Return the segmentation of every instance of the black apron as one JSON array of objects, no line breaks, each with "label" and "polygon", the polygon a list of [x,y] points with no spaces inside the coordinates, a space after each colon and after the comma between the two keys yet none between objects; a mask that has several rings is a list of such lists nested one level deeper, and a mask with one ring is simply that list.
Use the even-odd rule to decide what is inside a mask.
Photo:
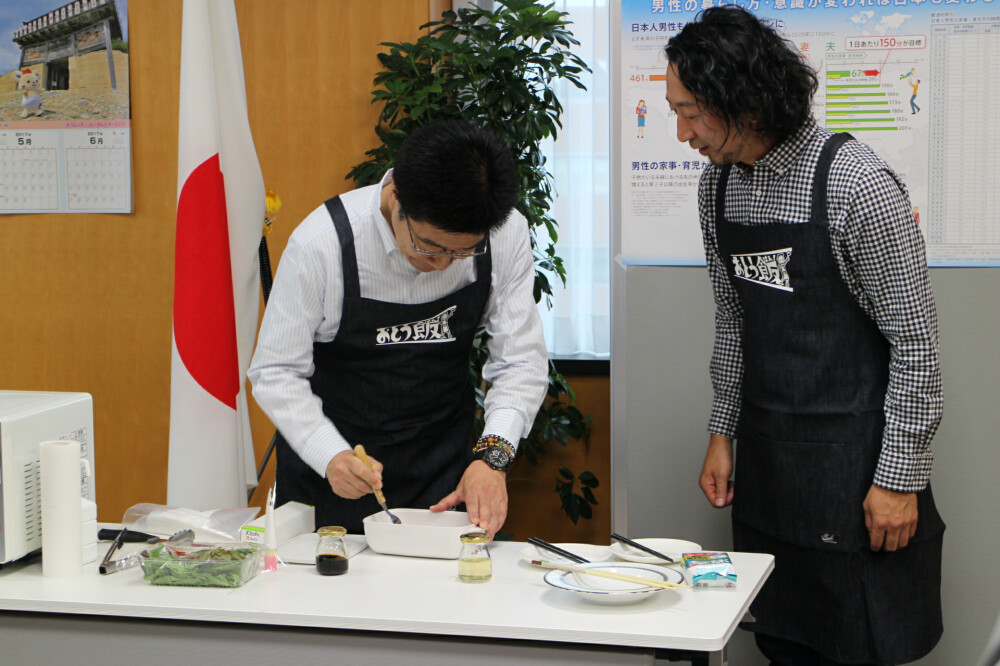
[{"label": "black apron", "polygon": [[[472,433],[476,402],[468,365],[474,336],[484,311],[491,285],[491,252],[475,257],[476,281],[436,301],[413,305],[390,303],[361,297],[353,233],[339,197],[325,202],[341,242],[344,297],[340,327],[334,341],[314,344],[314,373],[310,379],[313,392],[322,399],[324,413],[351,445],[363,444],[368,454],[383,463],[383,485],[389,507],[428,508],[454,490],[472,458]],[[342,525],[351,533],[363,533],[362,518],[381,510],[372,493],[353,501],[334,495],[327,480],[303,462],[279,433],[277,444],[277,505],[294,500],[315,506],[316,526]]]},{"label": "black apron", "polygon": [[807,645],[829,658],[844,663],[896,664],[914,660],[932,650],[942,632],[940,597],[942,524],[929,487],[918,494],[919,527],[907,547],[894,553],[870,551],[862,504],[874,478],[885,424],[884,405],[888,381],[889,345],[873,320],[860,307],[843,281],[831,246],[826,197],[829,168],[837,148],[852,137],[834,133],[824,145],[814,177],[810,221],[799,224],[776,221],[755,226],[734,224],[725,218],[725,194],[731,166],[723,169],[716,197],[716,228],[719,251],[744,309],[742,405],[736,445],[733,511],[734,549],[775,554],[775,569],[750,610],[757,622],[745,624],[746,629]]}]

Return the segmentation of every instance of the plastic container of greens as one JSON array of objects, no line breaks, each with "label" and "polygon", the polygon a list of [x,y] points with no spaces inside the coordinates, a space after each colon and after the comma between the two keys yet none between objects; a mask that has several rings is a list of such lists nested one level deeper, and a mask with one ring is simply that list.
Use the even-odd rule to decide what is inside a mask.
[{"label": "plastic container of greens", "polygon": [[254,577],[260,569],[262,551],[257,544],[245,543],[227,543],[197,544],[189,546],[175,546],[161,543],[155,547],[141,552],[140,561],[145,580],[155,585],[218,587],[234,588],[242,585]]}]

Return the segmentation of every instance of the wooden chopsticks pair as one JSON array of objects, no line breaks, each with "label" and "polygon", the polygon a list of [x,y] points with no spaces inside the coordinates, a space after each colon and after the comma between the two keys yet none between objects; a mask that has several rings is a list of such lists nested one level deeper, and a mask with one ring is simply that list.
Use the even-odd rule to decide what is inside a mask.
[{"label": "wooden chopsticks pair", "polygon": [[648,587],[653,587],[663,589],[671,589],[690,588],[690,585],[675,583],[669,581],[652,579],[607,571],[601,569],[578,567],[542,560],[532,560],[532,564],[545,568],[554,569],[570,572],[589,575],[631,583]]}]

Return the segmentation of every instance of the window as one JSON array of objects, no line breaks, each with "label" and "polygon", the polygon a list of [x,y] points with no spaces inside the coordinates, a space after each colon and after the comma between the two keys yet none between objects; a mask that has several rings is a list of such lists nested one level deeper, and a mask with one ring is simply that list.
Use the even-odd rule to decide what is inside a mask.
[{"label": "window", "polygon": [[581,44],[573,49],[594,72],[581,78],[588,89],[583,91],[566,82],[559,82],[555,92],[563,106],[562,128],[555,141],[547,141],[543,148],[557,195],[551,214],[559,225],[558,255],[563,258],[567,276],[566,288],[556,278],[552,278],[554,298],[551,311],[544,303],[539,305],[550,355],[553,359],[610,360],[610,185],[609,28],[610,18],[608,0],[555,0],[554,10],[568,12],[573,35]]}]

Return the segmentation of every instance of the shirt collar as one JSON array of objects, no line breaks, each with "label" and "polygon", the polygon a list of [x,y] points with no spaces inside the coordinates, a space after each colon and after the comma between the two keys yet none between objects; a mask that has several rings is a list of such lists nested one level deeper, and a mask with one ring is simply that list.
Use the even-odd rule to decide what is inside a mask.
[{"label": "shirt collar", "polygon": [[393,233],[390,220],[386,220],[381,213],[381,197],[383,189],[390,178],[393,170],[389,169],[374,189],[372,207],[372,213],[377,232],[383,243],[384,248],[387,255],[399,250],[395,237]]},{"label": "shirt collar", "polygon": [[800,155],[810,143],[810,140],[819,129],[814,118],[810,117],[807,121],[799,130],[784,141],[773,148],[761,159],[757,161],[756,165],[767,167],[779,175],[783,175],[787,171],[796,163]]}]

